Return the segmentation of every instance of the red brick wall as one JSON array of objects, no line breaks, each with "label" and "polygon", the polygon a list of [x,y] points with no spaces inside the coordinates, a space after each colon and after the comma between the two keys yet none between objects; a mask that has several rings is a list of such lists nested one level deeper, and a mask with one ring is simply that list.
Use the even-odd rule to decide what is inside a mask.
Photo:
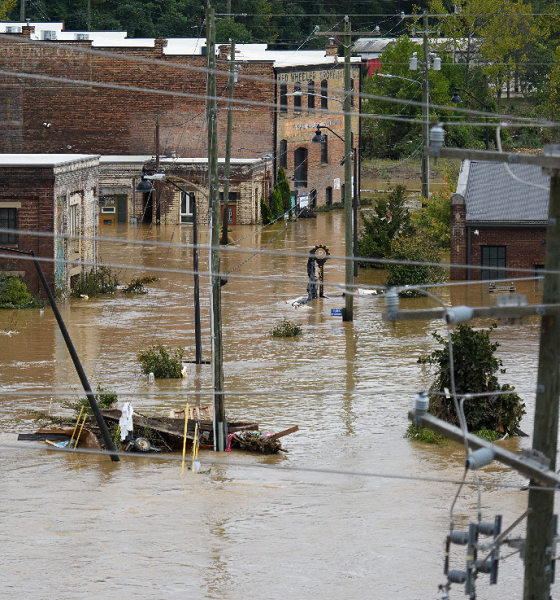
[{"label": "red brick wall", "polygon": [[[522,228],[477,228],[479,235],[474,234],[475,227],[471,229],[471,265],[481,265],[481,246],[506,246],[506,267],[513,268],[533,269],[536,264],[544,265],[546,248],[546,227]],[[481,272],[474,268],[471,272],[471,280],[480,280]],[[523,276],[523,274],[507,271],[506,278]]]},{"label": "red brick wall", "polygon": [[[54,225],[54,209],[53,205],[54,179],[52,168],[11,168],[2,170],[1,176],[3,184],[0,188],[0,202],[21,202],[21,207],[18,211],[18,229],[22,230],[46,232],[52,234]],[[14,253],[12,259],[0,258],[0,270],[25,271],[24,279],[31,294],[44,294],[33,262]],[[52,259],[54,254],[54,244],[53,237],[45,237],[29,235],[18,235],[18,243],[15,247],[21,250],[32,250],[37,257],[46,257]],[[48,282],[53,285],[54,266],[53,262],[40,262]]]},{"label": "red brick wall", "polygon": [[[141,88],[195,94],[198,98],[168,96],[146,92],[103,88],[37,79],[17,79],[4,76],[0,79],[0,152],[62,152],[116,154],[149,154],[155,151],[155,115],[160,114],[160,149],[162,154],[176,151],[178,156],[195,157],[204,156],[207,152],[205,113],[206,73],[182,69],[180,64],[205,68],[205,56],[162,56],[162,41],[156,40],[156,48],[125,48],[105,49],[114,53],[111,57],[80,52],[80,48],[89,48],[89,43],[70,43],[37,44],[10,37],[0,40],[0,66],[3,70]],[[269,107],[237,105],[234,114],[232,156],[254,158],[273,151],[274,112]],[[235,88],[234,98],[270,103],[274,101],[274,91],[272,62],[240,63],[240,73],[271,79],[271,85],[240,79]],[[225,155],[226,110],[219,110],[219,155]],[[218,95],[227,99],[227,75],[218,77],[217,85]],[[124,53],[157,61],[149,64],[125,60]],[[225,70],[228,66],[219,60],[218,68]]]}]

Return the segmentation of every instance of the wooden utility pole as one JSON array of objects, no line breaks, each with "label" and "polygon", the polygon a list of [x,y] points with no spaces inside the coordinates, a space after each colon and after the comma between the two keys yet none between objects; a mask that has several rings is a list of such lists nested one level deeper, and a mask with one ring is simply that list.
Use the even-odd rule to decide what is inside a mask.
[{"label": "wooden utility pole", "polygon": [[345,284],[347,292],[345,296],[345,307],[343,314],[343,321],[353,321],[353,300],[354,268],[352,258],[354,256],[353,237],[352,184],[352,129],[351,84],[351,27],[349,17],[345,16],[344,52],[344,140],[345,146],[344,177],[345,181],[344,198],[345,226]]},{"label": "wooden utility pole", "polygon": [[[424,148],[428,148],[430,143],[429,140],[429,84],[428,77],[429,67],[428,44],[428,37],[429,33],[428,26],[428,16],[425,11],[423,14],[423,55],[422,66],[423,76],[422,87],[422,122],[423,142]],[[421,192],[423,198],[429,199],[429,155],[423,152],[421,169],[422,173]]]},{"label": "wooden utility pole", "polygon": [[230,165],[232,136],[233,106],[233,97],[235,78],[235,43],[230,38],[230,69],[228,87],[229,87],[227,117],[226,149],[224,171],[223,202],[223,213],[222,245],[227,245],[228,241],[228,218]]},{"label": "wooden utility pole", "polygon": [[[546,458],[550,459],[550,470],[556,470],[560,385],[560,314],[545,314],[541,320],[541,330],[533,441],[533,449],[543,453]],[[554,492],[535,489],[529,489],[529,508],[533,511],[528,518],[525,563],[524,600],[548,600],[550,596],[551,564],[553,558],[553,526]],[[549,209],[549,218],[547,230],[543,304],[560,304],[560,275],[546,271],[557,271],[560,264],[560,164],[559,168],[551,170],[551,179]],[[557,155],[560,163],[560,144],[549,153]]]},{"label": "wooden utility pole", "polygon": [[220,209],[218,171],[218,147],[217,124],[215,26],[215,11],[209,5],[206,14],[207,50],[207,105],[208,151],[209,205],[211,224],[211,239],[210,262],[212,289],[212,342],[213,376],[214,431],[215,449],[223,452],[226,446],[227,428],[223,390],[224,379],[223,368],[221,305],[220,250],[219,243]]}]

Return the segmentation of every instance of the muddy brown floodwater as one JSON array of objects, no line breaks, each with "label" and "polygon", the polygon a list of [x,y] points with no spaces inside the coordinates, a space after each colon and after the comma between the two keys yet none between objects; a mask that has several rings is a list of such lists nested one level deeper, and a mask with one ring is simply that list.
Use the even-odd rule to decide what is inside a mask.
[{"label": "muddy brown floodwater", "polygon": [[[388,598],[405,600],[435,598],[442,575],[444,544],[455,485],[433,479],[460,479],[464,457],[460,445],[426,446],[403,438],[414,393],[430,384],[429,375],[416,361],[435,347],[431,333],[442,326],[440,322],[385,323],[381,319],[382,301],[365,296],[355,298],[355,322],[345,324],[330,317],[330,309],[344,306],[340,296],[317,300],[310,306],[295,309],[285,301],[306,294],[306,259],[287,256],[283,251],[308,251],[314,244],[326,244],[334,255],[343,255],[343,214],[334,212],[293,224],[268,247],[279,254],[257,256],[232,273],[223,291],[224,353],[228,416],[259,421],[263,430],[278,430],[297,424],[301,430],[282,441],[289,454],[270,457],[249,454],[201,452],[202,467],[211,473],[180,476],[180,462],[132,455],[115,464],[105,456],[59,454],[15,440],[15,432],[34,430],[28,410],[65,413],[59,402],[80,392],[79,382],[50,309],[0,313],[0,330],[17,330],[0,336],[0,474],[0,597],[16,599],[135,598],[151,599],[200,598],[224,599],[269,598]],[[210,403],[211,373],[209,366],[190,367],[188,379],[159,381],[152,385],[140,374],[135,353],[154,342],[186,346],[188,359],[194,359],[192,275],[162,271],[146,296],[66,300],[61,309],[92,384],[115,390],[143,413],[166,412],[190,402]],[[148,274],[145,267],[191,270],[191,249],[133,244],[142,241],[190,242],[191,228],[168,225],[153,229],[124,226],[112,234],[118,241],[102,241],[102,261],[127,266],[120,270],[123,281]],[[516,326],[501,326],[493,335],[508,373],[502,379],[516,386],[528,405],[522,428],[532,434],[539,326],[537,319]],[[482,514],[486,521],[501,513],[506,527],[527,508],[527,492],[518,489],[525,479],[495,463],[481,472],[481,480],[514,486],[482,488]],[[523,570],[518,555],[501,561],[498,586],[488,586],[488,575],[478,578],[478,598],[521,598]],[[222,270],[229,270],[249,257],[235,248],[260,248],[284,227],[279,224],[251,236],[224,252]],[[494,299],[480,285],[439,288],[440,297],[454,304],[489,305]],[[477,490],[471,485],[462,489],[455,514],[457,529],[476,519]],[[276,340],[268,333],[284,316],[304,327],[302,339]],[[208,275],[201,276],[204,358],[210,358]],[[324,268],[327,283],[344,281],[344,262],[332,259]],[[540,301],[539,285],[525,281],[517,286],[532,301]],[[374,284],[384,280],[381,271],[360,271],[359,283]],[[502,442],[513,451],[531,445],[530,437]],[[464,568],[465,551],[462,546],[453,551],[452,566]],[[433,306],[432,300],[402,300],[403,308]],[[235,227],[234,238],[250,233],[250,227]],[[450,597],[463,598],[464,590],[454,585]],[[200,268],[208,268],[204,250]]]}]

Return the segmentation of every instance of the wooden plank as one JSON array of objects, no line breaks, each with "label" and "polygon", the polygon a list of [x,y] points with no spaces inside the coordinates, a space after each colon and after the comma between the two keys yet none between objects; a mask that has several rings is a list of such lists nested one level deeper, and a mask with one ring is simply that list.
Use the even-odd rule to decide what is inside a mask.
[{"label": "wooden plank", "polygon": [[280,438],[290,434],[298,431],[300,427],[296,426],[292,427],[277,433],[271,436],[269,436],[271,440],[276,440]]}]

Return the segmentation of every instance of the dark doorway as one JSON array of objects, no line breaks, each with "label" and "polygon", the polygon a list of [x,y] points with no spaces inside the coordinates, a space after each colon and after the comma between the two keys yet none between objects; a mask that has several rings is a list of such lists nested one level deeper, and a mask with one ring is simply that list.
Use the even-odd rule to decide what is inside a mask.
[{"label": "dark doorway", "polygon": [[117,196],[117,222],[122,223],[127,221],[127,196]]},{"label": "dark doorway", "polygon": [[143,215],[142,222],[147,223],[152,223],[153,215],[153,191],[143,193]]}]

